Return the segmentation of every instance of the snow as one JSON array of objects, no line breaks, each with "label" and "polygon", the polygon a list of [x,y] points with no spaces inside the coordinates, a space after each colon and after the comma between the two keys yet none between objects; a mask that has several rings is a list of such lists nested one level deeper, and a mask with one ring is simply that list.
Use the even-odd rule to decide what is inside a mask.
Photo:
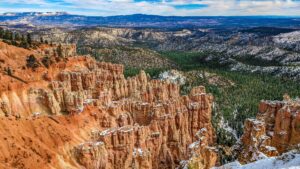
[{"label": "snow", "polygon": [[207,129],[205,128],[201,128],[196,134],[196,135],[200,141],[203,141],[205,138],[206,137],[202,135],[206,132],[207,132]]},{"label": "snow", "polygon": [[205,128],[201,128],[199,132],[202,133],[207,131],[207,129]]},{"label": "snow", "polygon": [[95,133],[99,132],[99,129],[91,129],[93,130],[90,132]]},{"label": "snow", "polygon": [[180,161],[180,166],[175,169],[188,169],[188,161],[187,160],[184,160]]},{"label": "snow", "polygon": [[133,128],[130,126],[124,126],[120,128],[117,130],[121,132],[126,132],[124,133],[129,132],[133,131]]},{"label": "snow", "polygon": [[193,142],[193,143],[189,145],[189,149],[199,148],[197,147],[199,147],[200,141],[195,141],[197,142]]},{"label": "snow", "polygon": [[285,153],[282,155],[278,157],[273,157],[267,158],[251,163],[244,165],[242,165],[238,162],[233,162],[220,167],[214,167],[211,169],[300,169],[300,154],[295,154],[297,153],[290,151],[292,152]]},{"label": "snow", "polygon": [[37,116],[41,115],[41,113],[39,112],[36,112],[32,113],[32,116],[36,117]]},{"label": "snow", "polygon": [[178,31],[173,35],[181,37],[187,36],[192,34],[193,33],[189,30],[185,30],[187,29],[180,31]]},{"label": "snow", "polygon": [[150,104],[146,102],[142,102],[140,105],[145,106]]},{"label": "snow", "polygon": [[279,43],[290,43],[288,44],[296,43],[300,41],[300,31],[293,31],[295,32],[285,33],[281,34],[276,36],[273,38],[274,42]]},{"label": "snow", "polygon": [[268,151],[276,151],[278,150],[274,147],[270,146],[265,146]]},{"label": "snow", "polygon": [[154,132],[150,135],[158,135],[159,137],[160,133],[161,132]]},{"label": "snow", "polygon": [[7,13],[0,14],[0,16],[55,16],[66,15],[69,13],[63,12],[19,12],[21,13],[15,12],[5,12]]},{"label": "snow", "polygon": [[274,137],[274,132],[272,131],[268,131],[268,133],[267,134],[272,137],[273,135]]},{"label": "snow", "polygon": [[92,103],[94,100],[95,99],[88,99],[84,100],[84,104],[86,104],[84,105]]},{"label": "snow", "polygon": [[78,108],[77,106],[77,111],[78,113],[82,113],[84,109],[84,106],[79,106]]},{"label": "snow", "polygon": [[195,102],[192,102],[190,103],[188,108],[191,109],[197,109],[198,106],[199,108],[199,103]]},{"label": "snow", "polygon": [[268,157],[263,153],[259,151],[256,153],[254,153],[251,159],[251,161],[255,161],[263,159],[267,159]]},{"label": "snow", "polygon": [[262,135],[261,138],[261,139],[266,140],[270,138],[270,137],[266,135]]},{"label": "snow", "polygon": [[172,70],[164,72],[160,74],[159,73],[159,78],[160,80],[169,81],[169,82],[181,85],[184,85],[186,81],[186,77],[184,77],[181,73],[181,72],[175,70]]},{"label": "snow", "polygon": [[252,122],[254,123],[252,124],[259,125],[263,125],[265,123],[261,121],[256,119],[249,119],[251,118],[247,119],[248,120]]},{"label": "snow", "polygon": [[100,141],[96,142],[92,145],[95,146],[104,145],[104,143]]},{"label": "snow", "polygon": [[78,148],[85,150],[88,150],[92,148],[90,147],[96,147],[104,145],[104,142],[100,141],[96,141],[98,142],[84,142],[80,144],[79,144]]},{"label": "snow", "polygon": [[101,136],[105,136],[116,131],[116,128],[111,128],[107,129],[101,132],[100,135]]},{"label": "snow", "polygon": [[129,126],[122,126],[124,127],[116,128],[110,128],[103,131],[99,133],[100,136],[104,136],[108,135],[112,133],[115,133],[116,131],[120,132],[125,133],[133,131],[133,127]]},{"label": "snow", "polygon": [[288,133],[285,131],[281,131],[280,130],[279,135],[286,135]]},{"label": "snow", "polygon": [[144,154],[144,151],[140,148],[134,148],[133,153],[134,158],[135,157],[140,156],[141,158]]},{"label": "snow", "polygon": [[223,129],[229,133],[231,133],[236,140],[238,140],[237,131],[230,127],[227,121],[226,123],[224,119],[222,115],[221,118],[221,119],[218,125],[219,125],[219,127]]}]

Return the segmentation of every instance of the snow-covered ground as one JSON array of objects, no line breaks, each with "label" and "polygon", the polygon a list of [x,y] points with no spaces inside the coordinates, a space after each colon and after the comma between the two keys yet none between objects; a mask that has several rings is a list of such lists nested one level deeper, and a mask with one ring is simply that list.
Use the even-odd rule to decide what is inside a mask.
[{"label": "snow-covered ground", "polygon": [[238,162],[233,162],[220,167],[215,167],[211,169],[300,169],[300,154],[296,154],[298,153],[291,151],[289,152],[277,157],[266,158],[255,162],[244,165],[242,165]]},{"label": "snow-covered ground", "polygon": [[[229,125],[227,121],[226,123],[223,116],[221,116],[221,120],[219,121],[218,126],[219,128],[223,129],[229,133],[231,133],[233,135],[236,140],[237,140],[239,139],[237,135],[237,131],[231,127]],[[234,111],[233,114],[235,117],[237,113],[237,111]]]},{"label": "snow-covered ground", "polygon": [[186,81],[186,77],[183,75],[182,74],[182,73],[176,70],[169,70],[171,71],[166,71],[160,74],[159,77],[160,80],[169,81],[169,82],[181,85],[184,85]]}]

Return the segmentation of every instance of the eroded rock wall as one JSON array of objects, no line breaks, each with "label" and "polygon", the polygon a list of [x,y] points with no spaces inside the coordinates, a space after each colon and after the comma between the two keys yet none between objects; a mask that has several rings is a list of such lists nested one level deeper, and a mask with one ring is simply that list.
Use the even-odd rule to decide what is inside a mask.
[{"label": "eroded rock wall", "polygon": [[283,101],[261,101],[259,108],[259,112],[256,119],[250,119],[246,120],[245,125],[244,134],[241,139],[242,147],[242,151],[240,154],[239,159],[242,163],[246,163],[258,160],[267,156],[275,156],[281,154],[297,147],[300,142],[300,100],[298,99],[293,100],[286,96]]},{"label": "eroded rock wall", "polygon": [[215,141],[215,137],[211,122],[211,110],[213,97],[205,92],[205,88],[200,86],[193,89],[188,96],[180,96],[179,86],[174,84],[157,80],[151,80],[143,71],[137,76],[125,79],[123,73],[123,66],[107,63],[100,63],[88,57],[75,57],[53,64],[49,69],[41,70],[36,74],[42,77],[27,84],[22,84],[22,88],[11,88],[1,91],[0,124],[1,144],[0,164],[6,168],[79,168],[96,169],[101,168],[114,169],[141,168],[139,169],[174,168],[179,167],[188,159],[195,168],[209,168],[215,164],[217,158],[216,151],[213,147]]}]

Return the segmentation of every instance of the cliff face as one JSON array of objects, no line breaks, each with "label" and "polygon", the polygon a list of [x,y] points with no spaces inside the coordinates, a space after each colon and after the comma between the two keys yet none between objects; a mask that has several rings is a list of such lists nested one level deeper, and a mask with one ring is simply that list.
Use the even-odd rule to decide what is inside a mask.
[{"label": "cliff face", "polygon": [[40,68],[34,72],[34,78],[24,83],[3,74],[2,79],[9,80],[14,83],[7,83],[5,87],[1,88],[0,104],[0,167],[7,168],[84,168],[90,169],[108,168],[171,168],[182,167],[184,163],[196,168],[209,168],[215,164],[217,157],[214,147],[214,133],[211,123],[211,109],[213,97],[205,92],[204,87],[195,87],[188,96],[180,96],[179,87],[174,84],[157,80],[150,80],[144,72],[134,77],[125,79],[123,73],[123,66],[107,63],[99,63],[89,57],[74,57],[53,64],[48,68]]},{"label": "cliff face", "polygon": [[261,101],[259,108],[259,112],[256,119],[248,119],[245,123],[245,129],[244,134],[241,139],[242,147],[242,151],[240,155],[239,159],[242,163],[246,163],[258,160],[265,156],[275,156],[281,154],[297,147],[300,142],[300,100],[292,100],[286,95],[284,101]]}]

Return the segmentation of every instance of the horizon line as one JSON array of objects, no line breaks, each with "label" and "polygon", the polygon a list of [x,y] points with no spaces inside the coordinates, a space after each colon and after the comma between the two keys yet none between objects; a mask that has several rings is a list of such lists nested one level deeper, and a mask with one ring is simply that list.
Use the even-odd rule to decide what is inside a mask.
[{"label": "horizon line", "polygon": [[105,17],[124,16],[128,16],[139,15],[152,16],[171,17],[280,17],[284,18],[293,17],[300,18],[300,15],[275,15],[277,14],[271,15],[157,15],[153,14],[137,13],[128,14],[120,15],[88,15],[78,14],[70,12],[64,11],[55,11],[51,12],[51,11],[46,12],[36,11],[25,11],[23,12],[1,12],[0,15],[1,16],[5,15],[3,14],[15,13],[13,14],[31,13],[64,13],[68,15],[86,16],[89,17]]}]

